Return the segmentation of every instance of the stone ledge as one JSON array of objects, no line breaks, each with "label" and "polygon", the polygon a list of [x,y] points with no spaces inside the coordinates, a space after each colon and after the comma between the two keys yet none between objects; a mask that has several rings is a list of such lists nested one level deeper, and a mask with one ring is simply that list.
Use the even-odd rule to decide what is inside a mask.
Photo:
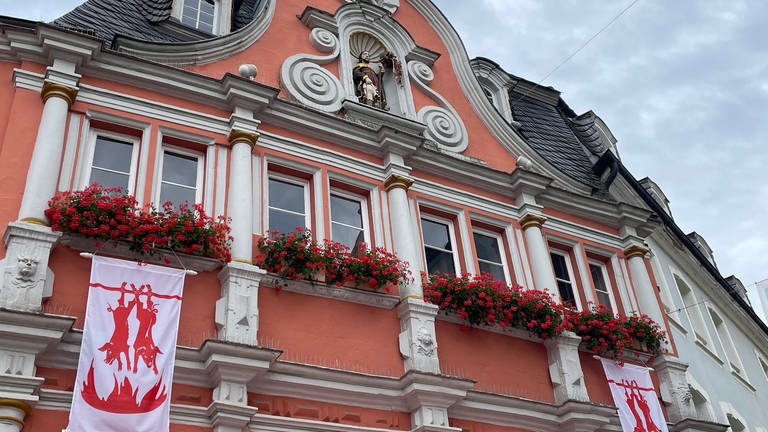
[{"label": "stone ledge", "polygon": [[[154,255],[143,255],[131,250],[127,242],[117,241],[107,241],[90,238],[78,234],[64,233],[59,241],[63,245],[80,252],[97,253],[101,255],[145,262],[158,265],[193,270],[200,272],[212,271],[222,267],[224,263],[216,259],[174,252],[164,249],[155,249]],[[170,262],[166,263],[163,258],[167,258]]]},{"label": "stone ledge", "polygon": [[268,273],[261,281],[262,285],[275,287],[279,286],[282,290],[314,296],[327,298],[361,304],[386,309],[393,309],[401,299],[397,296],[364,290],[342,286],[340,287],[323,283],[304,280],[292,280],[280,277],[273,273]]}]

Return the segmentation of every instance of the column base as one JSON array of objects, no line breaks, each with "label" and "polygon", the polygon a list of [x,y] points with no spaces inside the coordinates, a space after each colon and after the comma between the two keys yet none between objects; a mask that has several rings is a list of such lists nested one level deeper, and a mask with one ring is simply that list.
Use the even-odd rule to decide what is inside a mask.
[{"label": "column base", "polygon": [[258,291],[261,279],[267,272],[256,266],[240,262],[229,262],[219,273],[218,277],[221,284],[221,297],[216,303],[215,320],[219,330],[219,339],[227,341],[250,345],[258,345],[257,337],[258,325]]},{"label": "column base", "polygon": [[546,340],[544,344],[547,350],[550,377],[553,384],[553,388],[556,404],[562,404],[569,400],[584,401],[588,402],[589,398],[584,380],[583,370],[581,366],[578,348],[581,341],[580,337],[571,332],[564,332],[560,336]]},{"label": "column base", "polygon": [[406,372],[411,370],[439,374],[440,370],[437,348],[437,343],[435,331],[435,317],[439,310],[437,306],[427,303],[419,299],[409,297],[402,300],[397,307],[397,313],[400,320],[401,333],[399,335],[399,345]]}]

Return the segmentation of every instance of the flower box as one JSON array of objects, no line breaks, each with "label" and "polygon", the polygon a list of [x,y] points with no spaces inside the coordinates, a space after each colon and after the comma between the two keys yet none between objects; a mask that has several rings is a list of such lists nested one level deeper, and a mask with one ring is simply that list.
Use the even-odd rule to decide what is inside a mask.
[{"label": "flower box", "polygon": [[392,309],[398,304],[400,300],[398,296],[355,287],[338,286],[315,282],[301,279],[297,280],[284,278],[274,273],[268,273],[261,281],[261,286],[273,286],[282,291],[292,292],[360,304],[385,309]]},{"label": "flower box", "polygon": [[109,241],[105,242],[79,234],[67,233],[60,238],[59,243],[72,249],[81,252],[96,253],[107,256],[134,260],[140,257],[141,261],[149,263],[179,268],[184,268],[201,272],[211,271],[222,268],[223,264],[220,260],[181,253],[175,253],[166,249],[157,249],[153,255],[138,255],[131,247],[129,243],[121,241]]}]

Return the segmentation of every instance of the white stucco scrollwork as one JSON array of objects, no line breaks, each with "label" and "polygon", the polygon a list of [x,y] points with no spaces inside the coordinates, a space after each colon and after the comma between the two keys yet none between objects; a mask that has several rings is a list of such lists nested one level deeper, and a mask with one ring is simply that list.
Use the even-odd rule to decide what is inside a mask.
[{"label": "white stucco scrollwork", "polygon": [[454,152],[462,152],[468,146],[468,135],[465,127],[460,117],[449,103],[439,94],[428,86],[434,78],[431,68],[422,62],[410,61],[407,65],[408,72],[417,86],[425,92],[441,106],[427,106],[420,109],[417,114],[418,120],[426,125],[425,135],[430,139],[436,142],[440,148]]},{"label": "white stucco scrollwork", "polygon": [[339,56],[339,43],[337,37],[326,29],[316,28],[310,32],[310,40],[314,48],[322,52],[331,52],[326,56],[321,56],[306,54],[298,54],[288,57],[281,67],[280,76],[282,85],[290,96],[300,103],[325,112],[337,112],[341,107],[343,96],[343,92],[341,84],[336,76],[320,66],[334,61]]}]

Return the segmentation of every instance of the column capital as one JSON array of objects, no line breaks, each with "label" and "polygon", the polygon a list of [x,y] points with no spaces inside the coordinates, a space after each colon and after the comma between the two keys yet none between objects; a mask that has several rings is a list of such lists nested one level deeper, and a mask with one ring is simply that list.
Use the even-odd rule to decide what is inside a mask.
[{"label": "column capital", "polygon": [[69,107],[73,104],[76,98],[78,92],[78,88],[69,86],[51,81],[47,80],[42,84],[41,97],[44,103],[51,97],[58,97],[66,101]]},{"label": "column capital", "polygon": [[414,180],[411,178],[396,174],[392,174],[385,180],[384,184],[385,190],[388,192],[393,189],[397,188],[401,188],[407,191],[413,184]]},{"label": "column capital", "polygon": [[230,144],[234,146],[236,144],[243,143],[248,145],[252,148],[254,147],[260,135],[258,133],[244,130],[240,129],[232,129],[227,137]]},{"label": "column capital", "polygon": [[637,257],[644,258],[646,254],[650,252],[649,248],[639,245],[632,245],[628,247],[622,251],[627,259]]},{"label": "column capital", "polygon": [[544,223],[547,219],[545,217],[530,213],[529,213],[520,218],[518,222],[523,230],[525,230],[530,227],[541,228]]}]

